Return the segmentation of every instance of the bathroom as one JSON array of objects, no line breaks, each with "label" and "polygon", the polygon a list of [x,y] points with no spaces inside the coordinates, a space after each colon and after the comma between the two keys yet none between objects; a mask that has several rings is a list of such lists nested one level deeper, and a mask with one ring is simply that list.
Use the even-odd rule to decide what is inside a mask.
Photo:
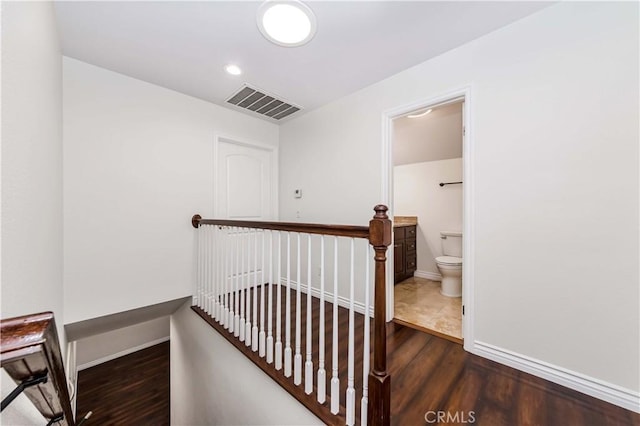
[{"label": "bathroom", "polygon": [[395,321],[462,344],[462,241],[463,219],[463,99],[456,99],[438,105],[420,109],[393,120],[394,255],[395,259],[394,316]]}]

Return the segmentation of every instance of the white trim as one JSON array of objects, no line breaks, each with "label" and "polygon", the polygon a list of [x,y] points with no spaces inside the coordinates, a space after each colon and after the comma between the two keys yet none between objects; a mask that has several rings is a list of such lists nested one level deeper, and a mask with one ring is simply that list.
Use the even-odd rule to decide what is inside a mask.
[{"label": "white trim", "polygon": [[640,393],[576,372],[539,360],[482,342],[476,341],[472,353],[528,373],[591,396],[635,412],[640,413]]},{"label": "white trim", "polygon": [[[338,305],[344,308],[349,309],[350,305],[350,301],[348,298],[338,295]],[[354,311],[364,315],[365,311],[365,307],[364,303],[354,300]],[[320,297],[320,290],[311,286],[311,295],[319,299]],[[325,301],[330,302],[333,300],[333,293],[325,290]],[[302,293],[307,294],[308,287],[305,283],[300,283],[300,289]],[[295,280],[291,280],[291,288],[294,289],[297,287],[297,283]],[[375,316],[374,315],[374,306],[369,307],[371,317]],[[282,285],[286,287],[287,279],[283,277],[281,280]]]},{"label": "white trim", "polygon": [[[470,84],[457,89],[426,99],[403,105],[383,112],[382,116],[381,173],[382,182],[381,189],[381,199],[389,208],[389,216],[393,218],[393,167],[392,144],[392,120],[416,110],[452,102],[464,99],[463,108],[463,119],[465,130],[465,134],[463,138],[463,243],[463,256],[465,263],[463,270],[463,303],[465,307],[465,314],[463,318],[464,349],[471,352],[474,339],[474,282],[473,278],[474,264],[474,254],[472,249],[475,245],[475,238],[473,225],[475,216],[474,193],[474,178],[472,165],[474,144],[473,133],[473,124],[471,111],[472,99],[472,89]],[[387,267],[387,321],[393,318],[394,301],[393,296],[393,245],[388,250]]]},{"label": "white trim", "polygon": [[88,362],[77,367],[77,370],[80,371],[115,359],[156,345],[170,340],[170,335],[162,338],[149,342],[127,349],[114,354],[110,355]]},{"label": "white trim", "polygon": [[475,328],[474,324],[475,312],[475,285],[473,271],[475,271],[475,229],[473,225],[475,221],[475,206],[474,195],[475,177],[473,171],[473,163],[475,146],[473,119],[471,112],[472,98],[471,87],[464,88],[463,119],[464,123],[463,148],[463,250],[464,267],[462,273],[463,287],[462,301],[464,313],[462,327],[463,336],[465,340],[465,348],[468,352],[475,341]]},{"label": "white trim", "polygon": [[70,400],[72,407],[72,411],[75,417],[77,408],[77,377],[78,379],[77,361],[76,357],[77,353],[77,341],[67,342],[66,374],[67,380],[69,387]]},{"label": "white trim", "polygon": [[214,134],[213,155],[213,162],[214,166],[212,171],[213,177],[213,203],[212,210],[214,218],[223,218],[217,206],[218,186],[217,172],[218,156],[218,151],[219,143],[222,142],[245,147],[264,150],[270,153],[272,165],[271,178],[272,185],[271,192],[271,196],[270,216],[269,220],[277,220],[279,217],[279,180],[279,150],[278,146],[269,145],[262,142],[240,138],[219,133]]},{"label": "white trim", "polygon": [[441,274],[428,271],[421,271],[417,270],[414,272],[414,276],[417,277],[427,279],[434,281],[442,281],[442,277]]},{"label": "white trim", "polygon": [[[392,138],[392,121],[393,117],[388,113],[383,113],[382,121],[381,168],[381,202],[388,207],[388,213],[389,218],[393,219],[393,173]],[[386,274],[386,299],[387,303],[386,310],[386,321],[391,322],[394,316],[394,285],[395,281],[394,270],[394,245],[392,241],[387,251]]]}]

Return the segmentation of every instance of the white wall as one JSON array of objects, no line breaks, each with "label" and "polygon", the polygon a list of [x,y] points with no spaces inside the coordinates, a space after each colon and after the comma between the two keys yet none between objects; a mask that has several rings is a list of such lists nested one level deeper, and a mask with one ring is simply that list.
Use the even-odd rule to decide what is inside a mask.
[{"label": "white wall", "polygon": [[190,303],[185,303],[171,318],[170,354],[171,358],[171,424],[182,425],[250,425],[319,425],[323,423],[261,370],[245,357],[190,309]]},{"label": "white wall", "polygon": [[[52,2],[3,2],[1,6],[2,36],[2,90],[2,177],[1,181],[2,207],[2,274],[1,319],[46,311],[54,311],[61,345],[65,347],[63,323],[62,196],[62,71],[61,56]],[[2,413],[2,424],[44,424],[43,418],[23,396]],[[2,396],[16,385],[2,372]]]},{"label": "white wall", "polygon": [[[492,345],[504,354],[529,357],[540,375],[543,361],[558,378],[563,370],[575,384],[581,380],[630,403],[636,400],[640,386],[640,356],[638,251],[638,116],[638,5],[634,3],[565,3],[560,3],[470,43],[282,125],[281,129],[280,212],[282,220],[291,220],[299,210],[305,220],[364,224],[371,217],[371,207],[381,201],[381,119],[384,111],[436,96],[469,85],[471,89],[472,167],[474,217],[470,225],[475,231],[475,267],[472,271],[475,285],[475,342]],[[303,188],[304,199],[294,200],[292,188]],[[610,266],[607,259],[615,259],[615,266]]]},{"label": "white wall", "polygon": [[62,261],[62,69],[60,49],[52,4],[42,2],[11,2],[3,4],[2,19],[2,258],[2,318],[48,311],[54,311],[61,340],[64,344],[63,324]]},{"label": "white wall", "polygon": [[[46,424],[46,420],[37,410],[24,393],[21,393],[0,415],[0,424],[7,425],[17,425],[24,426],[31,425],[35,426],[39,425]],[[16,385],[7,372],[1,368],[0,377],[2,396],[6,397],[9,393],[15,389]]]},{"label": "white wall", "polygon": [[76,343],[76,363],[79,370],[84,369],[98,364],[145,348],[169,339],[169,316],[165,316],[149,321],[80,339]]},{"label": "white wall", "polygon": [[440,231],[462,231],[462,185],[439,186],[440,182],[452,182],[462,181],[462,158],[448,160],[434,161],[403,165],[394,167],[394,215],[399,216],[418,216],[417,239],[417,275],[426,273],[434,278],[440,274],[434,258],[442,255],[442,247],[440,235]]},{"label": "white wall", "polygon": [[235,138],[259,141],[271,145],[278,145],[278,129],[276,125],[144,82],[69,58],[64,58],[64,133],[65,320],[70,323],[191,295],[194,231],[189,220],[195,212],[209,218],[213,211],[213,143],[216,132]]}]

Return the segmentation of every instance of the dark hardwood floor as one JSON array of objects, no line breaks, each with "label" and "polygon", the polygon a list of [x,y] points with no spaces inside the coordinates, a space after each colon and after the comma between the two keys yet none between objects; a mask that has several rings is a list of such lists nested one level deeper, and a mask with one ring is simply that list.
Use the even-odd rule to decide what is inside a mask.
[{"label": "dark hardwood floor", "polygon": [[[640,415],[534,376],[465,352],[461,345],[396,323],[388,323],[387,328],[388,350],[388,367],[391,377],[391,423],[398,426],[436,424],[471,424],[495,426],[539,425],[543,426],[614,425],[640,425]],[[275,371],[272,366],[232,336],[198,307],[192,309],[215,328],[249,358],[288,391],[306,405],[326,423],[344,424],[344,397],[346,388],[348,311],[339,307],[339,358],[341,409],[337,417],[330,414],[328,409],[330,397],[322,407],[315,404],[315,375],[318,365],[318,339],[319,299],[312,300],[314,383],[314,392],[310,397],[303,392],[304,382],[300,387],[293,385],[293,378],[284,377],[283,371]],[[362,353],[364,316],[355,314],[356,335],[355,360],[356,418],[360,418],[360,401],[362,385]],[[333,328],[331,303],[325,302],[326,335],[325,362],[327,373],[327,393],[329,393],[332,362],[331,345]],[[305,359],[306,319],[306,295],[301,298],[302,345],[303,363]],[[294,328],[295,294],[292,290],[291,302],[292,324]],[[295,331],[292,327],[292,345],[295,349]],[[282,303],[284,313],[285,296],[283,292]],[[284,320],[281,324],[284,342]]]},{"label": "dark hardwood floor", "polygon": [[[399,425],[426,424],[425,415],[432,421],[440,412],[469,421],[473,417],[475,424],[492,426],[533,425],[549,426],[562,425],[572,426],[576,425],[640,425],[640,415],[537,377],[465,352],[462,345],[397,324],[391,323],[387,327],[389,368],[392,382],[392,397],[391,404],[392,424]],[[442,421],[433,424],[458,424],[463,422]]]},{"label": "dark hardwood floor", "polygon": [[[517,370],[465,352],[459,344],[394,323],[387,324],[388,347],[388,368],[391,375],[391,412],[393,425],[458,424],[473,424],[493,426],[538,425],[544,426],[567,425],[640,425],[640,415]],[[85,425],[168,425],[170,420],[169,381],[169,341],[79,372],[77,414],[79,419],[90,410],[94,413]],[[324,405],[311,410],[327,423],[344,424],[344,396],[346,388],[348,311],[339,307],[339,368],[341,380],[341,409],[338,417],[329,414],[329,397]],[[315,393],[308,396],[280,371],[276,371],[243,344],[236,340],[198,308],[193,309],[231,341],[246,355],[291,393],[309,405],[315,405]],[[362,338],[363,316],[356,313],[355,387],[360,398],[362,383]],[[328,382],[331,377],[332,306],[328,301],[325,305],[326,332],[325,364]],[[318,366],[318,340],[319,300],[314,297],[312,305],[314,369]],[[302,352],[304,357],[306,298],[302,297]],[[292,292],[291,305],[295,313],[295,299]],[[292,329],[292,345],[295,349],[295,335]],[[360,417],[358,398],[355,413]],[[284,320],[282,325],[284,341]]]},{"label": "dark hardwood floor", "polygon": [[81,371],[78,375],[77,419],[81,419],[88,411],[94,412],[83,426],[100,425],[170,425],[170,370],[169,341],[151,347]]}]

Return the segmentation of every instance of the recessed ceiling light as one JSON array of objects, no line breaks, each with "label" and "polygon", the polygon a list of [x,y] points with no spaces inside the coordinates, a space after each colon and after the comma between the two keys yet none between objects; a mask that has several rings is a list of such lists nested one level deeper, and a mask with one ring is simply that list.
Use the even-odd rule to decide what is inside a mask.
[{"label": "recessed ceiling light", "polygon": [[303,45],[307,43],[314,37],[316,30],[316,21],[315,16],[309,7],[297,0],[282,1],[278,0],[268,0],[261,5],[257,14],[257,24],[260,31],[269,41],[284,47],[294,47]]},{"label": "recessed ceiling light", "polygon": [[417,118],[422,117],[432,112],[432,109],[428,109],[420,113],[412,114],[411,114],[406,117],[410,118]]},{"label": "recessed ceiling light", "polygon": [[230,74],[235,76],[240,75],[242,74],[242,70],[237,65],[231,64],[229,64],[225,66],[225,68],[226,72]]}]

